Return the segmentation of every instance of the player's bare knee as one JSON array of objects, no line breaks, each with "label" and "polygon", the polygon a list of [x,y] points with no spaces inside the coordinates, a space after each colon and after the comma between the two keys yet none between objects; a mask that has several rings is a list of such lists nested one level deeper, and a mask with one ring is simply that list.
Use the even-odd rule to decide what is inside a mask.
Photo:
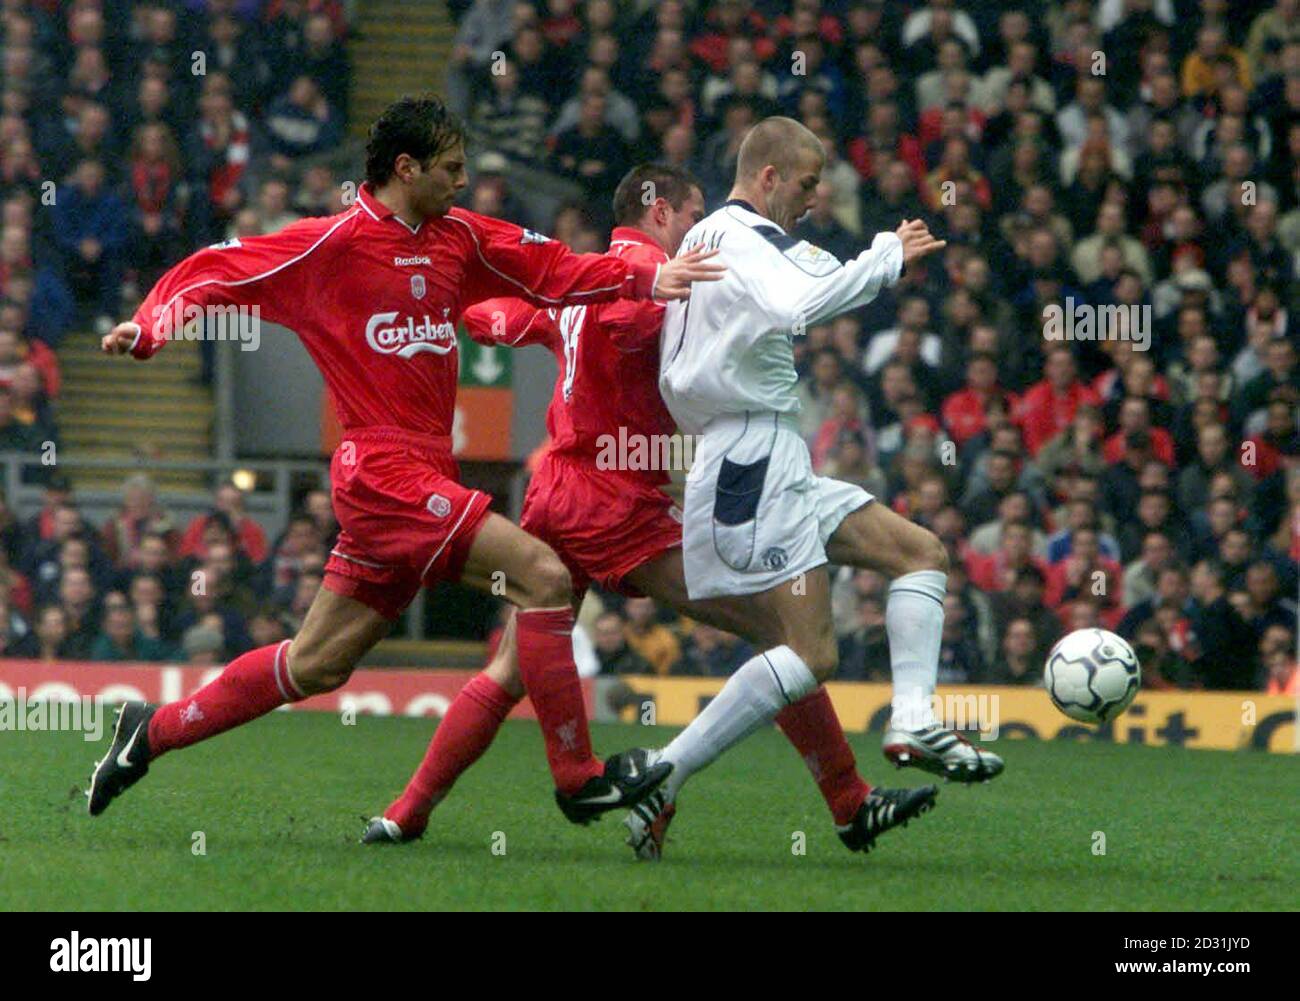
[{"label": "player's bare knee", "polygon": [[932,570],[947,574],[950,569],[950,561],[947,548],[935,534],[927,529],[920,529],[913,545],[909,546],[901,572],[908,573]]},{"label": "player's bare knee", "polygon": [[570,605],[572,593],[572,581],[568,570],[560,559],[549,547],[538,545],[528,559],[526,576],[522,583],[521,606],[527,608],[552,608]]},{"label": "player's bare knee", "polygon": [[830,638],[820,637],[792,648],[801,658],[819,684],[829,680],[833,677],[838,667],[838,649],[832,635]]}]

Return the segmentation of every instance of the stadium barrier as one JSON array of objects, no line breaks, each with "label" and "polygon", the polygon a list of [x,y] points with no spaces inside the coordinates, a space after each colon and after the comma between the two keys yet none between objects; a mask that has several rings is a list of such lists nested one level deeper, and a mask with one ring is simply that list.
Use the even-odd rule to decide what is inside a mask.
[{"label": "stadium barrier", "polygon": [[[1252,749],[1283,753],[1300,751],[1296,699],[1253,692],[1142,692],[1121,718],[1100,728],[1075,723],[1058,713],[1042,689],[987,686],[939,687],[935,709],[950,726],[967,732],[972,740],[1025,739],[1085,740],[1204,749]],[[67,661],[54,663],[17,659],[0,661],[0,703],[12,703],[18,710],[0,708],[0,729],[45,729],[27,724],[22,713],[44,703],[84,700],[115,702],[134,699],[165,703],[187,696],[220,673],[221,667]],[[441,718],[454,695],[476,672],[464,670],[360,668],[345,688],[299,702],[285,710]],[[586,679],[583,683],[589,715],[598,721],[684,726],[717,693],[725,679],[628,676]],[[881,732],[887,722],[892,691],[888,684],[832,683],[826,687],[847,732]],[[511,718],[535,718],[526,699],[513,712]]]},{"label": "stadium barrier", "polygon": [[[940,686],[935,696],[935,712],[951,727],[964,731],[971,741],[1015,739],[1095,740],[1120,743],[1212,749],[1254,749],[1278,752],[1300,752],[1300,728],[1296,727],[1297,700],[1289,696],[1272,696],[1257,692],[1142,691],[1120,718],[1099,728],[1077,723],[1058,712],[1043,689],[1012,686]],[[638,676],[615,679],[599,679],[597,705],[603,707],[613,701],[616,719],[674,726],[686,725],[721,688],[725,678],[661,678]],[[825,685],[846,732],[882,732],[890,715],[892,686],[877,683],[833,682]],[[624,690],[611,700],[602,693],[610,682]]]},{"label": "stadium barrier", "polygon": [[[223,667],[165,665],[144,663],[63,661],[55,663],[17,659],[0,661],[0,701],[32,706],[41,702],[95,700],[107,703],[135,700],[163,703],[183,698],[218,676]],[[464,670],[360,668],[344,688],[283,707],[283,711],[355,712],[359,714],[441,717],[458,691],[477,672]],[[511,718],[536,718],[526,699],[514,709]],[[590,713],[592,708],[590,683],[584,683]],[[14,728],[23,728],[14,717]]]}]

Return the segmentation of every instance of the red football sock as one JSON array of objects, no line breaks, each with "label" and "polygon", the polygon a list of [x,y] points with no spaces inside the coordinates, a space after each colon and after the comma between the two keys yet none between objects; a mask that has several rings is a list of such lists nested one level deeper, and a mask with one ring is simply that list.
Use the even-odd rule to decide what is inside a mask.
[{"label": "red football sock", "polygon": [[566,795],[576,793],[590,778],[603,774],[603,765],[593,756],[582,690],[572,652],[573,611],[567,607],[558,609],[540,609],[520,610],[515,617],[519,667],[523,683],[538,718],[544,736],[548,761],[557,789]]},{"label": "red football sock", "polygon": [[807,764],[837,825],[849,824],[872,787],[857,774],[855,758],[846,738],[825,687],[821,686],[816,691],[781,711],[776,717],[776,722]]},{"label": "red football sock", "polygon": [[287,657],[290,640],[248,651],[230,663],[218,677],[191,696],[162,706],[151,719],[148,731],[149,747],[152,759],[167,751],[188,746],[260,717],[284,704],[304,697],[288,673]]},{"label": "red football sock", "polygon": [[448,793],[459,776],[477,761],[490,745],[502,723],[519,700],[510,694],[485,673],[478,673],[458,692],[438,726],[424,758],[402,795],[384,811],[384,816],[397,823],[407,837],[415,836],[425,829],[431,811]]}]

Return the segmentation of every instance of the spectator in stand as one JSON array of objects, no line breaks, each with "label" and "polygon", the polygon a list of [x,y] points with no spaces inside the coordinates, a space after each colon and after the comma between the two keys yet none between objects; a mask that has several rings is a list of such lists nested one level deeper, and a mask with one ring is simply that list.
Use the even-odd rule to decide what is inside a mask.
[{"label": "spectator in stand", "polygon": [[744,663],[755,654],[753,649],[740,638],[703,623],[696,623],[687,637],[683,649],[682,672],[687,674],[711,677],[728,677]]},{"label": "spectator in stand", "polygon": [[288,90],[269,105],[265,125],[272,152],[269,161],[273,171],[289,171],[304,157],[333,149],[342,138],[342,122],[339,111],[328,100],[316,81],[310,76],[303,74],[294,78]]},{"label": "spectator in stand", "polygon": [[133,569],[139,566],[140,556],[139,549],[142,539],[149,534],[162,535],[173,548],[176,541],[176,530],[170,517],[158,500],[153,482],[145,473],[131,475],[124,483],[122,504],[118,512],[105,521],[101,533],[105,553],[117,570]]},{"label": "spectator in stand", "polygon": [[0,451],[10,451],[23,453],[29,458],[38,457],[47,438],[40,428],[19,420],[15,412],[16,406],[14,390],[6,387],[0,387]]},{"label": "spectator in stand", "polygon": [[328,491],[323,489],[315,489],[307,492],[302,499],[302,510],[305,515],[313,520],[320,534],[325,549],[331,548],[339,529],[338,523],[335,519],[332,502]]},{"label": "spectator in stand", "polygon": [[814,353],[808,369],[808,377],[801,380],[797,391],[800,401],[799,423],[802,435],[809,440],[813,439],[824,422],[831,417],[833,393],[836,389],[849,384],[845,377],[843,359],[833,348],[823,347]]},{"label": "spectator in stand", "polygon": [[1293,629],[1280,626],[1271,626],[1260,640],[1260,658],[1267,672],[1266,693],[1274,695],[1300,696],[1300,673],[1297,669],[1296,647]]},{"label": "spectator in stand", "polygon": [[837,680],[856,681],[889,682],[890,676],[890,663],[883,602],[879,596],[862,597],[858,603],[848,629],[839,640],[840,665],[836,675]]},{"label": "spectator in stand", "polygon": [[270,605],[262,605],[249,620],[249,633],[254,647],[258,648],[282,642],[291,637],[290,626],[281,611]]},{"label": "spectator in stand", "polygon": [[39,652],[39,642],[24,616],[16,609],[11,607],[7,599],[0,597],[0,658],[29,658],[37,656]]},{"label": "spectator in stand", "polygon": [[874,460],[867,445],[870,433],[869,429],[861,433],[849,431],[841,433],[829,454],[821,474],[855,484],[877,497],[884,497],[888,490],[886,477]]},{"label": "spectator in stand", "polygon": [[959,447],[987,429],[985,412],[989,400],[995,396],[1001,398],[1011,410],[1015,408],[1015,396],[998,385],[998,368],[995,356],[987,353],[973,353],[966,362],[966,387],[947,396],[942,407],[943,422],[951,437]]},{"label": "spectator in stand", "polygon": [[322,12],[318,11],[308,15],[303,24],[303,45],[294,55],[288,73],[310,77],[315,82],[329,106],[334,109],[346,109],[349,103],[351,74],[348,57],[330,17]]},{"label": "spectator in stand", "polygon": [[655,619],[656,609],[653,600],[643,597],[634,597],[627,600],[624,607],[627,620],[624,630],[628,645],[648,663],[655,674],[665,676],[674,672],[681,657],[681,645],[673,631]]},{"label": "spectator in stand", "polygon": [[822,470],[841,437],[846,434],[857,434],[866,440],[867,424],[865,418],[865,401],[853,383],[845,382],[832,390],[830,413],[814,435],[810,444],[811,459],[815,470]]},{"label": "spectator in stand", "polygon": [[173,655],[172,650],[157,637],[149,637],[137,628],[133,608],[124,595],[115,591],[105,596],[100,632],[91,646],[89,655],[90,659],[100,661],[162,661],[170,659]]},{"label": "spectator in stand", "polygon": [[35,633],[38,649],[31,655],[46,663],[52,663],[65,660],[74,659],[73,648],[69,645],[70,633],[68,615],[59,604],[44,605],[37,611]]},{"label": "spectator in stand", "polygon": [[182,243],[182,174],[178,148],[170,129],[163,123],[150,123],[138,127],[131,147],[129,168],[131,227],[128,262],[140,273],[139,285],[149,288],[180,255]]},{"label": "spectator in stand", "polygon": [[595,622],[593,640],[602,675],[652,674],[651,665],[629,645],[623,619],[616,612],[605,612]]},{"label": "spectator in stand", "polygon": [[219,665],[225,657],[226,648],[219,618],[214,622],[198,623],[185,630],[182,639],[182,651],[187,665],[208,667]]},{"label": "spectator in stand", "polygon": [[135,616],[136,624],[141,634],[150,640],[161,642],[175,638],[173,623],[175,612],[173,605],[166,592],[161,577],[153,573],[139,572],[131,577],[128,586],[128,598]]},{"label": "spectator in stand", "polygon": [[989,592],[1005,591],[1013,587],[1022,569],[1033,566],[1045,575],[1048,571],[1047,565],[1038,557],[1033,554],[1033,533],[1029,525],[1022,522],[1010,522],[1002,526],[999,550],[995,553],[987,556],[970,550],[966,557],[966,565],[971,584],[982,591]]},{"label": "spectator in stand", "polygon": [[252,564],[260,564],[266,559],[268,548],[266,536],[258,522],[246,513],[244,492],[232,483],[227,482],[216,490],[213,510],[210,514],[197,516],[189,523],[179,544],[178,555],[182,557],[195,557],[201,560],[206,557],[206,547],[203,539],[208,520],[218,512],[223,513],[229,521],[237,537],[239,550]]},{"label": "spectator in stand", "polygon": [[1216,561],[1202,560],[1195,567],[1192,574],[1192,602],[1190,624],[1194,634],[1194,644],[1189,652],[1193,677],[1200,686],[1210,690],[1246,691],[1261,688],[1258,677],[1257,642],[1250,628],[1228,599],[1222,568]]},{"label": "spectator in stand", "polygon": [[1265,353],[1265,370],[1243,384],[1240,394],[1234,399],[1234,416],[1239,424],[1249,427],[1253,421],[1258,421],[1257,412],[1265,409],[1275,393],[1281,391],[1283,399],[1289,399],[1293,402],[1300,400],[1300,366],[1297,362],[1297,351],[1289,338],[1275,338],[1268,343]]},{"label": "spectator in stand", "polygon": [[1068,346],[1057,344],[1049,347],[1044,364],[1045,379],[1029,388],[1021,399],[1017,419],[1024,432],[1025,444],[1032,456],[1037,456],[1042,447],[1055,436],[1065,430],[1073,420],[1076,408],[1082,404],[1099,405],[1100,401],[1092,390],[1079,380],[1074,356]]},{"label": "spectator in stand", "polygon": [[816,200],[808,214],[793,230],[793,235],[829,253],[838,260],[847,261],[857,256],[859,242],[851,232],[842,225],[835,215],[835,192],[831,183],[824,180],[816,187]]},{"label": "spectator in stand", "polygon": [[606,209],[606,202],[612,202],[614,189],[631,165],[627,145],[618,130],[605,123],[608,97],[597,91],[582,96],[578,120],[573,127],[562,132],[556,137],[553,155],[555,165],[562,174],[582,179],[598,201],[599,211],[597,221],[606,224],[612,221],[612,210]]},{"label": "spectator in stand", "polygon": [[[489,84],[477,98],[469,123],[484,145],[507,156],[517,164],[535,165],[541,162],[546,152],[545,135],[551,109],[542,97],[522,90],[518,67],[509,58],[498,61],[499,68],[491,74]],[[605,110],[602,106],[600,111],[602,118]]]},{"label": "spectator in stand", "polygon": [[1197,456],[1195,461],[1181,470],[1177,486],[1178,507],[1187,513],[1203,508],[1209,498],[1210,484],[1215,474],[1228,473],[1242,496],[1249,497],[1254,485],[1253,479],[1247,471],[1240,466],[1233,452],[1226,428],[1219,424],[1211,424],[1201,429],[1197,437]]},{"label": "spectator in stand", "polygon": [[332,170],[326,165],[318,164],[307,168],[303,173],[302,182],[293,198],[292,209],[297,215],[305,217],[317,217],[335,214],[336,210],[335,206],[339,197],[340,187]]},{"label": "spectator in stand", "polygon": [[229,78],[222,74],[212,74],[204,79],[202,94],[198,103],[199,116],[196,128],[192,131],[186,157],[189,171],[202,195],[200,204],[209,220],[201,227],[206,231],[201,238],[212,242],[223,238],[227,227],[246,201],[241,185],[252,153],[252,128],[247,118],[234,104]]},{"label": "spectator in stand", "polygon": [[987,684],[1034,686],[1042,684],[1042,661],[1038,658],[1040,647],[1032,622],[1024,618],[1016,618],[1008,624],[1002,636],[999,655],[981,681]]},{"label": "spectator in stand", "polygon": [[985,670],[984,659],[972,635],[969,612],[959,597],[950,591],[945,598],[944,619],[939,658],[938,683],[943,684],[968,684],[977,682]]},{"label": "spectator in stand", "polygon": [[111,327],[118,310],[124,249],[129,235],[129,216],[124,202],[106,186],[105,166],[99,160],[89,159],[80,162],[53,208],[55,237],[69,262],[69,274],[79,299],[95,313],[97,334],[106,334]]},{"label": "spectator in stand", "polygon": [[68,657],[74,659],[88,659],[99,628],[99,612],[95,599],[95,593],[90,574],[85,569],[73,569],[62,576],[58,591],[58,600],[66,621],[67,635],[63,645]]},{"label": "spectator in stand", "polygon": [[290,188],[287,182],[278,178],[270,178],[261,185],[258,193],[256,206],[260,223],[259,232],[267,234],[277,232],[301,218],[290,206]]},{"label": "spectator in stand", "polygon": [[324,576],[320,568],[314,568],[302,572],[298,575],[291,599],[285,612],[286,617],[295,633],[300,629],[310,607],[320,588]]},{"label": "spectator in stand", "polygon": [[293,516],[284,532],[272,548],[272,554],[263,566],[263,591],[273,593],[293,588],[299,574],[313,558],[321,560],[326,552],[323,537],[318,523],[306,513]]}]

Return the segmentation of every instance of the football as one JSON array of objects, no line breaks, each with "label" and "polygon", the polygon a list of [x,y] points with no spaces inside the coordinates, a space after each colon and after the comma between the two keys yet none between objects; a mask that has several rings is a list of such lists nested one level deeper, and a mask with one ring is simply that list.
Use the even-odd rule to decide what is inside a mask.
[{"label": "football", "polygon": [[1053,702],[1060,711],[1075,720],[1096,724],[1108,722],[1124,711],[1134,699],[1140,685],[1140,664],[1129,643],[1114,633],[1098,628],[1075,630],[1062,638],[1049,653],[1044,672],[1044,684]]}]

